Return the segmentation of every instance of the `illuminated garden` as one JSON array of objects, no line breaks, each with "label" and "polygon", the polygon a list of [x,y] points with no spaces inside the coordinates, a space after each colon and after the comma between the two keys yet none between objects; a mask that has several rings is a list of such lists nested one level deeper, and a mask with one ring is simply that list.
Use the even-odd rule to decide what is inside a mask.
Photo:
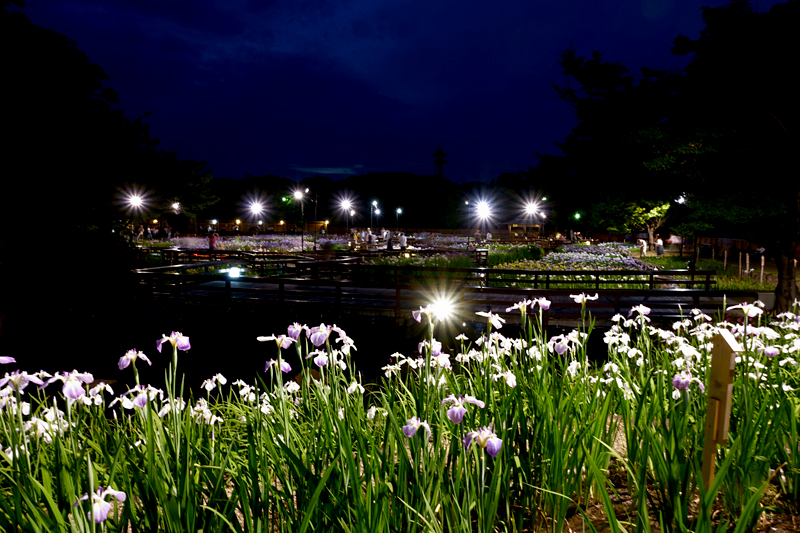
[{"label": "illuminated garden", "polygon": [[[543,298],[519,302],[502,314],[482,313],[487,333],[475,339],[460,334],[453,346],[444,346],[436,336],[450,326],[448,301],[433,302],[413,314],[426,328],[416,353],[392,353],[390,346],[357,347],[358,332],[346,332],[334,325],[276,324],[261,337],[266,373],[254,381],[230,381],[211,368],[202,388],[183,400],[180,366],[192,364],[191,332],[171,332],[146,347],[108,358],[108,364],[131,371],[137,385],[117,391],[79,370],[52,375],[31,371],[23,357],[1,359],[9,370],[2,379],[3,507],[0,517],[2,530],[231,531],[522,531],[571,529],[593,531],[720,531],[735,523],[737,531],[751,529],[778,505],[795,509],[800,495],[798,412],[800,308],[767,320],[758,302],[733,306],[717,317],[691,311],[664,330],[651,325],[646,306],[637,306],[603,335],[609,356],[599,363],[587,348],[594,320],[584,307],[580,326],[567,334],[548,337],[540,323],[551,302]],[[720,449],[713,484],[703,487],[700,474],[710,353],[720,331],[730,332],[738,343],[728,443]],[[381,380],[364,382],[352,359],[358,349],[378,351],[387,359]],[[137,369],[147,364],[166,370],[164,390],[139,381]],[[506,337],[503,325],[510,314],[522,317],[521,335]],[[573,299],[584,305],[593,296],[578,293]]]}]

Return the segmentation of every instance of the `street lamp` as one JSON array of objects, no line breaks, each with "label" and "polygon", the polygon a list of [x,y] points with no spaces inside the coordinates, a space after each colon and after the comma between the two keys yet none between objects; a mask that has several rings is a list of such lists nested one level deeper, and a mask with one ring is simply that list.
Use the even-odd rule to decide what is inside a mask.
[{"label": "street lamp", "polygon": [[[378,202],[375,200],[371,203],[370,208],[370,230],[372,229],[373,225],[373,213],[376,209],[377,211]],[[378,212],[379,215],[379,209],[377,212]]]},{"label": "street lamp", "polygon": [[476,206],[477,210],[477,215],[485,225],[486,220],[491,216],[491,212],[490,207],[488,203],[484,201],[480,201]]},{"label": "street lamp", "polygon": [[396,232],[399,232],[399,217],[402,213],[402,208],[397,208],[396,211]]},{"label": "street lamp", "polygon": [[349,222],[348,214],[350,213],[352,204],[349,200],[343,200],[341,204],[341,208],[345,211],[346,225],[346,232],[348,236],[349,234]]},{"label": "street lamp", "polygon": [[470,213],[469,202],[468,200],[464,202],[467,207],[467,211],[468,211],[467,215],[468,221],[468,248],[469,250],[470,240],[470,232],[471,234],[470,226],[471,218]]},{"label": "street lamp", "polygon": [[[294,192],[294,198],[300,202],[301,208],[301,219],[302,223],[301,234],[301,253],[304,252],[304,231],[305,227],[304,210],[303,196],[303,192],[299,189]],[[308,192],[308,189],[306,187],[305,192]]]}]

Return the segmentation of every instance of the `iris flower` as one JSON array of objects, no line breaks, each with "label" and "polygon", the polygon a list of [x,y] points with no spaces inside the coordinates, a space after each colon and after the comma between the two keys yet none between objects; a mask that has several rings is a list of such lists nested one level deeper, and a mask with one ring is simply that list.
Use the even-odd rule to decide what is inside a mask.
[{"label": "iris flower", "polygon": [[356,381],[355,381],[346,389],[348,393],[352,394],[353,393],[357,390],[361,393],[363,394],[365,390],[363,386]]},{"label": "iris flower", "polygon": [[417,417],[413,417],[409,419],[407,425],[403,426],[402,431],[406,437],[410,438],[414,437],[418,430],[422,427],[426,429],[429,439],[431,435],[431,430],[429,425],[427,421],[422,421]]},{"label": "iris flower", "polygon": [[301,332],[305,330],[307,336],[309,333],[309,328],[305,325],[301,325],[296,322],[289,326],[287,331],[289,336],[294,340],[298,339]]},{"label": "iris flower", "polygon": [[762,353],[765,355],[769,357],[774,357],[780,354],[781,352],[779,348],[775,346],[767,346],[763,348]]},{"label": "iris flower", "polygon": [[529,300],[524,300],[523,300],[506,309],[506,312],[510,312],[515,309],[519,310],[523,315],[524,315],[528,306],[533,303]]},{"label": "iris flower", "polygon": [[762,308],[764,304],[759,301],[757,301],[752,304],[748,304],[747,302],[743,302],[742,304],[733,306],[727,308],[727,311],[731,311],[737,309],[741,310],[746,317],[753,318],[762,314],[763,312]]},{"label": "iris flower", "polygon": [[0,364],[5,364],[16,363],[16,360],[12,357],[4,356],[0,356]]},{"label": "iris flower", "polygon": [[62,392],[66,398],[73,400],[77,400],[85,394],[83,384],[95,381],[91,373],[79,373],[76,369],[71,372],[62,372],[49,379],[46,383],[48,385],[56,381],[62,381],[64,384],[62,388]]},{"label": "iris flower", "polygon": [[182,333],[173,331],[169,338],[162,334],[162,339],[156,340],[157,349],[161,354],[162,344],[165,342],[169,341],[173,347],[178,347],[176,348],[183,351],[187,351],[191,348],[190,344],[189,337],[183,336]]},{"label": "iris flower", "polygon": [[44,383],[39,378],[24,371],[17,370],[10,374],[6,373],[4,377],[0,379],[0,389],[8,384],[14,391],[21,393],[24,388],[31,382],[44,387]]},{"label": "iris flower", "polygon": [[[107,494],[121,502],[125,502],[127,497],[125,492],[113,490],[110,486],[105,488],[99,487],[96,494],[92,494],[92,511],[86,513],[90,520],[94,517],[94,523],[100,523],[106,520],[111,509],[112,505],[104,499]],[[80,502],[89,499],[89,494],[84,494],[73,506],[73,508],[78,506]]]},{"label": "iris flower", "polygon": [[541,297],[536,299],[531,302],[531,305],[532,309],[535,305],[539,305],[541,310],[544,311],[548,310],[550,307],[552,302],[548,300],[544,297]]},{"label": "iris flower", "polygon": [[318,347],[325,343],[328,339],[333,328],[332,326],[326,326],[323,322],[320,326],[316,327],[310,329],[310,334],[309,338],[314,346]]},{"label": "iris flower", "polygon": [[[291,371],[291,367],[288,362],[281,359],[280,364],[280,368],[282,372],[287,373]],[[265,368],[266,373],[272,365],[277,365],[278,361],[272,359],[268,361],[267,360]]]},{"label": "iris flower", "polygon": [[149,359],[143,352],[132,349],[126,352],[124,356],[120,358],[118,365],[119,369],[121,370],[128,367],[131,363],[135,363],[137,359],[141,359],[146,362],[152,367],[152,363]]},{"label": "iris flower", "polygon": [[273,335],[269,336],[260,336],[256,338],[260,342],[264,342],[274,340],[276,344],[279,349],[285,349],[289,347],[292,343],[296,342],[296,339],[290,336],[282,335],[278,335],[276,336]]},{"label": "iris flower", "polygon": [[489,311],[490,312],[476,312],[477,315],[482,316],[487,318],[492,327],[496,329],[500,329],[505,321],[502,317]]},{"label": "iris flower", "polygon": [[468,449],[473,442],[476,442],[482,449],[486,449],[490,456],[495,457],[500,451],[502,444],[502,440],[498,438],[496,434],[492,431],[490,427],[483,427],[478,430],[469,432],[464,438],[464,443],[465,449]]},{"label": "iris flower", "polygon": [[634,311],[638,313],[640,317],[642,316],[649,315],[651,309],[645,306],[640,304],[640,305],[635,306],[629,311],[628,316],[629,317],[633,316]]},{"label": "iris flower", "polygon": [[680,393],[677,391],[687,390],[693,381],[697,383],[701,392],[705,392],[705,386],[699,378],[692,376],[688,371],[682,371],[679,373],[675,374],[672,383],[676,390],[673,393],[673,397],[679,397]]},{"label": "iris flower", "polygon": [[449,419],[455,424],[461,423],[467,411],[465,404],[471,404],[476,405],[481,408],[485,408],[485,403],[469,395],[464,396],[460,395],[457,397],[452,394],[442,400],[441,405],[450,402],[454,404],[448,409],[446,413]]},{"label": "iris flower", "polygon": [[583,305],[589,300],[597,300],[599,297],[598,293],[593,296],[595,297],[588,296],[584,293],[582,293],[578,295],[570,295],[571,298],[577,303]]}]

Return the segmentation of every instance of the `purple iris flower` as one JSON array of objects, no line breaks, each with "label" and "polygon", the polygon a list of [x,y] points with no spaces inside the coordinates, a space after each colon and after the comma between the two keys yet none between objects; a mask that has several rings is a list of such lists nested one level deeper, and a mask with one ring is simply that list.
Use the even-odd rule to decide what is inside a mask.
[{"label": "purple iris flower", "polygon": [[30,381],[31,382],[41,386],[46,385],[38,377],[31,375],[24,371],[17,370],[10,374],[6,373],[4,377],[0,381],[0,387],[4,387],[7,383],[14,391],[21,393]]},{"label": "purple iris flower", "polygon": [[326,326],[324,323],[319,326],[310,329],[310,335],[309,339],[315,347],[319,347],[327,341],[333,328],[330,326]]},{"label": "purple iris flower", "polygon": [[441,350],[442,346],[441,342],[434,339],[433,340],[432,344],[427,341],[423,341],[418,344],[418,351],[421,355],[423,352],[423,348],[427,346],[431,347],[431,357],[437,357],[441,354]]},{"label": "purple iris flower", "polygon": [[120,370],[121,370],[127,367],[132,363],[136,364],[135,363],[137,359],[141,359],[146,362],[152,367],[152,363],[149,359],[143,352],[132,349],[133,350],[128,350],[124,356],[120,358],[118,365]]},{"label": "purple iris flower", "polygon": [[551,301],[547,300],[545,297],[541,297],[532,301],[531,305],[532,309],[535,305],[539,304],[541,311],[545,311],[549,309],[551,305]]},{"label": "purple iris flower", "polygon": [[12,357],[4,356],[0,356],[0,364],[5,364],[16,363],[16,360]]},{"label": "purple iris flower", "polygon": [[762,353],[767,356],[770,357],[774,357],[780,354],[781,353],[779,348],[774,346],[768,346],[763,349]]},{"label": "purple iris flower", "polygon": [[[288,362],[281,359],[280,364],[280,368],[282,372],[287,373],[291,371],[291,367]],[[273,359],[266,362],[265,371],[266,373],[272,365],[278,365],[278,361]]]},{"label": "purple iris flower", "polygon": [[319,351],[317,356],[313,359],[315,364],[320,367],[323,367],[328,365],[328,363],[329,359],[327,354],[323,352]]},{"label": "purple iris flower", "polygon": [[705,392],[705,386],[699,378],[693,376],[688,372],[682,371],[679,373],[675,374],[672,383],[675,389],[680,390],[687,390],[692,381],[696,382],[700,388],[701,392]]},{"label": "purple iris flower", "polygon": [[157,350],[161,353],[162,344],[168,341],[175,347],[180,350],[187,351],[191,348],[189,340],[189,337],[183,336],[182,333],[173,331],[169,338],[162,334],[162,339],[157,340]]},{"label": "purple iris flower", "polygon": [[496,434],[492,431],[490,427],[483,427],[478,430],[469,432],[464,438],[464,443],[465,449],[468,449],[473,442],[476,442],[482,449],[486,449],[490,456],[494,458],[500,451],[502,444],[502,440],[498,438]]},{"label": "purple iris flower", "polygon": [[485,403],[470,395],[464,396],[460,395],[457,397],[452,394],[442,400],[441,404],[452,402],[454,405],[449,408],[446,413],[449,419],[455,424],[461,423],[467,411],[465,405],[467,403],[475,405],[481,408],[485,408]]},{"label": "purple iris flower", "polygon": [[56,381],[62,381],[64,384],[62,388],[62,392],[67,399],[76,400],[85,395],[85,392],[83,384],[95,381],[91,373],[79,373],[76,369],[71,372],[63,372],[49,379],[46,383],[48,385]]},{"label": "purple iris flower", "polygon": [[[106,495],[111,496],[121,502],[125,502],[127,497],[126,493],[122,491],[116,491],[109,486],[105,488],[99,487],[96,493],[92,495],[92,510],[86,514],[91,521],[93,515],[95,523],[100,523],[106,520],[111,509],[112,505],[104,499]],[[73,508],[78,506],[81,501],[89,500],[89,494],[84,494],[73,506]]]},{"label": "purple iris flower", "polygon": [[413,438],[419,429],[419,428],[423,427],[427,430],[428,438],[430,438],[431,434],[431,430],[429,425],[427,421],[422,421],[417,417],[413,417],[409,419],[407,425],[403,426],[402,430],[405,436],[409,438]]},{"label": "purple iris flower", "polygon": [[308,336],[309,328],[304,325],[300,325],[298,322],[288,326],[288,336],[295,340],[299,338],[300,333],[304,330],[306,331]]}]

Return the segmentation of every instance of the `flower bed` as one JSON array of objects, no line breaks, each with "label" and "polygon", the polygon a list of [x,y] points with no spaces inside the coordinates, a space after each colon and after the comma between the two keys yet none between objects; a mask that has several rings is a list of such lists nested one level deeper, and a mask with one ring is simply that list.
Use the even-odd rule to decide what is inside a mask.
[{"label": "flower bed", "polygon": [[[314,244],[312,236],[307,234],[302,240],[300,235],[284,235],[277,234],[271,235],[228,237],[218,237],[216,249],[221,250],[252,251],[276,252],[291,253],[306,250],[313,250]],[[169,241],[174,246],[185,248],[208,248],[208,239],[200,237],[180,237]],[[322,237],[318,235],[317,240],[318,247],[331,246],[335,248],[344,247],[348,244],[345,237],[333,236]]]},{"label": "flower bed", "polygon": [[[524,313],[521,337],[504,337],[502,316],[484,312],[488,333],[475,340],[459,334],[456,346],[445,346],[434,337],[447,313],[446,305],[436,303],[413,314],[429,328],[415,355],[394,353],[391,346],[369,348],[390,357],[381,384],[363,383],[351,359],[355,341],[337,326],[293,324],[283,333],[258,338],[265,343],[266,379],[251,383],[215,375],[185,401],[178,393],[178,354],[191,348],[189,338],[175,332],[156,341],[157,351],[171,347],[172,355],[131,350],[118,359],[119,369],[130,368],[138,385],[119,395],[78,370],[52,376],[15,370],[0,380],[0,531],[91,531],[95,522],[112,531],[301,531],[353,529],[376,531],[509,531],[559,530],[572,512],[603,508],[613,532],[627,523],[631,529],[649,532],[653,515],[664,530],[720,531],[730,522],[748,530],[762,514],[782,511],[796,515],[800,494],[800,435],[797,424],[800,336],[800,317],[789,312],[766,324],[758,304],[729,307],[740,319],[718,320],[694,311],[665,331],[650,326],[647,307],[637,306],[605,335],[608,357],[592,365],[587,350],[593,320],[582,308],[582,328],[549,339],[540,326],[547,299],[516,303],[508,313]],[[735,370],[729,441],[717,454],[717,482],[708,490],[700,485],[706,394],[713,335],[728,330],[743,346]],[[138,383],[137,364],[168,366],[166,391]],[[614,511],[610,491],[629,497],[627,511]],[[772,490],[767,509],[760,504],[767,490]],[[0,364],[17,365],[12,357],[0,357]],[[576,294],[579,304],[591,298]]]}]

